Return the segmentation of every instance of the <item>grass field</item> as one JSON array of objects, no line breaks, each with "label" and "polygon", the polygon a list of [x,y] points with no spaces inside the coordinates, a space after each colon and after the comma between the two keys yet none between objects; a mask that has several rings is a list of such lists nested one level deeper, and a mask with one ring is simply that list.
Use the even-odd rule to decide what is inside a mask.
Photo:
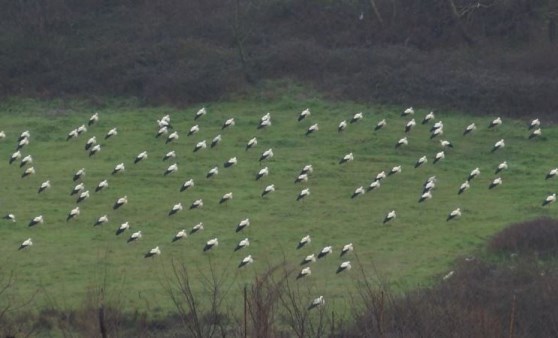
[{"label": "grass field", "polygon": [[[164,286],[172,276],[172,262],[185,264],[193,274],[208,273],[209,262],[232,283],[231,297],[240,297],[242,286],[253,279],[254,274],[286,259],[296,270],[303,257],[331,244],[335,253],[312,264],[312,276],[297,282],[307,284],[316,295],[324,294],[330,303],[346,306],[346,292],[361,275],[357,269],[336,275],[336,268],[343,260],[359,260],[369,277],[380,277],[401,291],[428,284],[445,274],[456,257],[469,254],[482,246],[486,239],[509,223],[543,215],[556,216],[555,206],[541,207],[542,200],[557,188],[555,179],[545,180],[546,173],[557,165],[554,159],[558,136],[558,127],[543,125],[543,136],[529,140],[526,121],[506,119],[500,127],[489,130],[487,126],[496,115],[476,116],[436,110],[436,121],[444,120],[444,135],[429,139],[432,122],[422,126],[421,121],[430,108],[415,107],[417,126],[408,133],[409,146],[393,147],[404,134],[404,124],[411,118],[399,116],[405,107],[368,106],[347,102],[328,102],[298,90],[271,99],[257,95],[228,102],[206,103],[207,115],[194,122],[194,115],[201,105],[180,109],[168,107],[143,107],[134,101],[116,100],[95,106],[79,101],[40,101],[15,98],[0,102],[0,130],[5,130],[6,138],[0,141],[0,214],[14,213],[18,221],[0,220],[0,267],[4,280],[13,271],[15,284],[8,292],[13,301],[22,302],[34,296],[34,307],[51,303],[70,308],[82,302],[88,291],[103,285],[109,297],[121,299],[123,308],[165,312],[173,308]],[[21,150],[23,156],[31,153],[36,174],[23,178],[19,160],[10,165],[7,161],[15,150],[18,136],[25,130],[30,130],[30,144]],[[66,221],[69,211],[76,206],[76,196],[70,196],[74,172],[85,167],[84,185],[92,196],[79,204],[81,213],[77,218]],[[386,171],[399,164],[403,172],[384,179],[380,188],[351,200],[352,193],[359,186],[367,187],[380,171]],[[169,113],[173,127],[181,135],[177,141],[165,144],[165,136],[156,139],[156,120]],[[99,112],[99,121],[76,139],[65,140],[69,131],[87,122],[92,113]],[[431,200],[418,203],[424,180],[434,174],[438,181]],[[489,191],[496,165],[506,159],[510,168],[500,174],[504,184]],[[178,230],[187,229],[202,221],[205,229],[177,242],[170,242]],[[479,167],[482,175],[472,180],[470,189],[458,197],[457,190],[473,168]],[[438,164],[433,164],[433,155],[442,150],[438,139],[448,139],[455,145]],[[339,122],[362,110],[364,119],[348,126],[343,133],[336,132]],[[222,143],[193,153],[194,144],[205,139],[209,144],[215,135],[222,134]],[[293,183],[305,164],[313,164],[314,170],[307,183]],[[90,158],[83,146],[94,135],[103,149]],[[219,246],[205,253],[201,251],[207,239],[219,237]],[[253,265],[238,270],[238,262],[249,253],[256,259]],[[270,111],[272,126],[257,130],[260,117]],[[299,239],[309,233],[313,242],[299,250],[295,249]],[[249,216],[251,225],[242,232],[234,232],[239,221]],[[270,175],[256,182],[254,177],[262,166],[269,166]],[[340,248],[352,241],[355,251],[340,259]],[[275,157],[259,164],[260,153],[271,147]],[[460,206],[462,217],[446,222],[447,213]],[[386,213],[395,208],[398,218],[386,224],[381,223]],[[277,190],[265,198],[259,197],[264,187],[273,183]],[[504,137],[507,146],[491,154],[492,144]],[[129,203],[113,211],[115,200],[127,194]],[[146,259],[143,254],[158,245],[162,255]],[[473,121],[479,128],[470,135],[462,136],[463,129]],[[118,236],[114,234],[119,225],[128,221],[131,229]],[[130,233],[141,230],[144,238],[127,244]],[[250,247],[234,252],[237,243],[248,236]],[[45,223],[29,227],[29,220],[42,213]],[[340,166],[340,157],[353,151],[354,161]],[[192,177],[196,186],[181,193],[181,184]],[[169,217],[170,208],[180,201],[185,210]],[[219,165],[219,174],[210,180],[205,177],[209,168]],[[298,192],[308,186],[312,194],[297,203]],[[299,113],[307,107],[313,114],[301,122],[296,121]],[[231,116],[237,120],[234,126],[221,131],[222,123]],[[202,209],[189,210],[190,203],[200,198],[205,202]],[[115,165],[122,162],[127,166],[123,173],[110,175]],[[97,184],[107,178],[110,187],[100,192],[94,192]],[[18,251],[20,243],[31,236],[34,246]],[[95,219],[106,213],[110,222],[94,227]],[[256,135],[259,144],[246,152],[246,142]],[[319,131],[308,136],[304,134],[312,123],[319,123]],[[52,187],[38,195],[38,187],[49,178]],[[415,170],[415,161],[425,154],[429,162]],[[224,169],[223,163],[236,155],[238,165]],[[177,162],[178,172],[164,176],[167,166]],[[230,191],[235,197],[221,206],[220,197]],[[147,150],[148,158],[134,165],[135,156]],[[105,133],[115,126],[119,135],[104,140]],[[176,150],[177,159],[161,160],[169,150]],[[385,118],[387,127],[374,132],[375,123]],[[186,134],[192,125],[199,124],[200,132],[191,136]]]}]

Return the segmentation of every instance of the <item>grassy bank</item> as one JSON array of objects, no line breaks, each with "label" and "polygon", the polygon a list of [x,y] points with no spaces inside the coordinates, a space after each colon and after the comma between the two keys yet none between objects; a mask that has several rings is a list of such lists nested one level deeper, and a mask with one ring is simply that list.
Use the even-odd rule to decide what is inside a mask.
[{"label": "grassy bank", "polygon": [[[15,213],[17,221],[0,220],[0,248],[3,276],[13,272],[16,283],[8,291],[11,301],[23,302],[31,298],[38,308],[48,304],[71,308],[82,302],[88,291],[103,287],[108,297],[119,300],[125,309],[146,309],[156,315],[174,309],[166,290],[167,281],[173,280],[172,264],[184,264],[197,279],[194,288],[200,288],[211,265],[230,287],[230,300],[240,299],[243,285],[270,266],[285,260],[296,271],[302,258],[332,244],[335,253],[312,264],[312,276],[298,281],[339,309],[348,307],[347,286],[361,277],[357,270],[336,274],[336,268],[343,260],[360,261],[367,275],[380,278],[400,291],[430,284],[444,274],[455,257],[472,252],[507,223],[542,216],[557,216],[553,206],[541,207],[542,200],[555,189],[555,180],[544,180],[549,169],[556,167],[553,157],[558,128],[544,125],[542,137],[529,140],[526,121],[506,119],[501,126],[488,130],[488,123],[497,116],[473,117],[458,112],[436,111],[436,121],[444,120],[444,136],[455,145],[438,164],[433,164],[433,156],[441,150],[438,138],[429,139],[431,123],[420,125],[428,110],[416,107],[417,126],[407,134],[409,145],[395,149],[394,145],[404,134],[406,119],[399,115],[406,107],[366,106],[348,102],[327,102],[292,87],[279,97],[263,93],[229,102],[206,103],[207,115],[194,122],[194,114],[202,105],[179,109],[168,107],[145,107],[134,101],[110,100],[95,104],[79,101],[41,101],[13,98],[0,103],[0,129],[7,134],[0,144],[0,214]],[[31,132],[30,144],[22,149],[23,156],[31,153],[36,174],[23,178],[19,160],[10,165],[7,161],[15,150],[17,137],[24,129]],[[76,196],[70,196],[73,175],[79,168],[87,168],[83,181],[92,197],[80,203],[80,216],[67,222],[68,212],[76,206]],[[386,178],[380,188],[351,200],[352,192],[360,185],[368,186],[379,171],[387,171],[400,164],[403,172]],[[156,120],[170,113],[172,125],[180,136],[177,141],[165,144],[165,136],[156,139]],[[92,113],[99,112],[99,121],[76,139],[65,140],[69,131],[88,121]],[[424,180],[434,174],[438,180],[432,199],[418,204]],[[187,229],[202,221],[206,229],[172,244],[171,240],[178,230]],[[504,184],[489,191],[497,164],[506,160],[510,168],[500,174]],[[482,174],[471,182],[471,188],[460,196],[456,192],[473,168],[479,167]],[[364,119],[349,125],[343,133],[336,132],[339,122],[362,110]],[[193,152],[194,145],[205,138],[209,144],[215,135],[222,134],[222,142],[215,147]],[[306,183],[293,183],[303,165],[312,164],[315,170]],[[103,149],[90,158],[83,146],[94,135]],[[273,123],[269,128],[257,129],[259,118],[270,111]],[[204,254],[202,249],[207,239],[219,237],[219,246]],[[236,268],[240,260],[250,253],[256,261],[244,269]],[[355,250],[345,258],[339,258],[341,246],[353,242]],[[313,242],[299,250],[295,249],[299,239],[309,233]],[[251,225],[242,232],[234,232],[239,221],[249,216]],[[259,164],[260,153],[272,147],[275,157]],[[256,182],[255,176],[262,166],[269,166],[270,175]],[[113,211],[114,200],[127,194],[129,203]],[[143,254],[158,245],[162,255],[146,260]],[[446,222],[448,213],[460,206],[462,218]],[[264,187],[274,183],[277,190],[265,198],[259,197]],[[385,214],[395,208],[398,217],[390,223],[382,224]],[[179,201],[185,206],[183,211],[169,217],[169,209]],[[126,243],[130,234],[141,229],[144,237],[133,243]],[[248,236],[251,246],[235,252],[236,243]],[[132,229],[116,237],[117,226],[127,221]],[[298,192],[308,186],[312,194],[303,200],[296,202]],[[205,177],[208,169],[218,165],[220,174],[210,180]],[[339,159],[348,152],[355,154],[352,162],[340,166]],[[187,210],[192,202],[201,198],[205,204],[201,210]],[[38,195],[39,184],[49,178],[52,188]],[[94,193],[96,184],[108,178],[109,189]],[[507,147],[491,153],[493,144],[504,137]],[[45,223],[29,227],[28,221],[41,213]],[[181,184],[191,177],[196,186],[181,193]],[[464,128],[474,121],[479,129],[463,137]],[[31,236],[34,246],[18,251],[19,244]],[[229,191],[235,195],[231,201],[219,205],[219,198]],[[246,152],[245,143],[256,135],[259,144]],[[176,161],[179,171],[164,177],[165,169]],[[313,114],[298,123],[297,115],[307,107]],[[426,154],[429,162],[417,169],[413,167],[417,159]],[[238,165],[224,169],[223,162],[236,155]],[[224,120],[234,116],[236,125],[221,131]],[[126,171],[111,176],[114,166],[123,161]],[[93,227],[98,217],[107,213],[109,223]],[[319,131],[305,137],[308,126],[319,122]],[[135,156],[147,150],[148,158],[134,165]],[[161,160],[169,150],[176,150],[176,160]],[[384,117],[388,125],[374,132],[375,124]],[[109,129],[117,127],[117,136],[103,139]],[[192,125],[199,124],[200,133],[186,135]]]}]

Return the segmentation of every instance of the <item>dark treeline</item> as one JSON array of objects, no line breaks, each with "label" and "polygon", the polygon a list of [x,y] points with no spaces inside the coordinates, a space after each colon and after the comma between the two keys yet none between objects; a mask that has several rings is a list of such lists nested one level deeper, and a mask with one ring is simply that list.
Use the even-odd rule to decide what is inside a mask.
[{"label": "dark treeline", "polygon": [[243,92],[264,80],[288,78],[314,87],[332,97],[365,101],[466,109],[476,113],[524,114],[543,113],[556,115],[558,98],[558,43],[557,39],[558,1],[554,0],[304,0],[163,0],[159,1],[47,0],[6,1],[0,12],[0,94],[5,95],[21,94],[47,97],[72,95],[87,96],[137,96],[149,103],[185,104],[224,98],[229,94]]}]

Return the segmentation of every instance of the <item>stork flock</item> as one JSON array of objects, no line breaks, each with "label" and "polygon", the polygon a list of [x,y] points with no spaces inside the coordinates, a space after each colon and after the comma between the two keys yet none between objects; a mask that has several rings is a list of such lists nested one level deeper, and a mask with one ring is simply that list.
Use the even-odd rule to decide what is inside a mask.
[{"label": "stork flock", "polygon": [[[430,139],[439,142],[440,150],[430,157],[426,154],[408,164],[399,164],[380,172],[367,184],[357,186],[347,198],[356,199],[381,187],[384,181],[407,170],[418,170],[429,162],[434,166],[450,157],[452,149],[460,144],[444,138],[444,125],[442,120],[436,120],[434,112],[427,113],[418,126],[415,117],[415,112],[412,107],[401,111],[401,117],[405,120],[401,132],[404,136],[394,140],[394,151],[400,151],[410,145],[409,135],[414,128],[430,127]],[[66,222],[79,218],[87,201],[108,188],[112,177],[126,175],[128,168],[150,160],[170,162],[161,175],[172,176],[181,170],[176,161],[177,151],[169,149],[166,153],[153,156],[144,149],[132,158],[130,163],[120,162],[115,164],[112,171],[91,190],[87,189],[83,181],[88,171],[85,167],[75,171],[68,181],[73,181],[69,194],[76,197],[76,205],[67,212]],[[153,137],[166,145],[171,145],[182,137],[191,137],[199,132],[201,121],[208,111],[202,107],[193,117],[195,124],[183,133],[174,129],[170,115],[166,115],[155,121]],[[13,167],[18,160],[22,179],[36,174],[33,155],[24,153],[33,138],[29,129],[17,135],[15,150],[8,160]],[[305,183],[304,187],[293,198],[293,203],[302,203],[311,197],[311,187],[307,184],[314,171],[312,164],[306,163],[294,176],[294,184]],[[295,279],[302,279],[312,275],[312,263],[323,259],[334,252],[334,245],[326,245],[318,252],[304,256],[300,261],[301,269]],[[264,148],[259,155],[260,170],[253,176],[255,181],[263,180],[273,170],[271,160],[275,156],[273,148]],[[72,143],[97,125],[100,117],[96,112],[83,124],[69,131],[65,139]],[[115,236],[120,237],[124,232],[132,232],[126,242],[131,244],[148,237],[147,232],[141,230],[131,231],[131,225],[126,220],[115,229]],[[424,182],[416,203],[426,203],[434,197],[437,181],[436,176],[430,176]],[[195,199],[188,206],[178,202],[168,208],[168,218],[179,213],[204,207],[204,199]],[[169,246],[205,229],[201,221],[189,230],[183,229],[169,236]],[[98,143],[99,135],[87,138],[84,148],[89,158],[96,158],[104,146]],[[455,191],[457,195],[465,194],[481,173],[479,168],[472,168],[470,173]],[[218,146],[223,140],[222,134],[218,134],[208,143],[206,139],[196,142],[192,151],[196,153]],[[349,120],[343,120],[338,124],[337,133],[346,133],[351,124],[358,123],[364,119],[364,114],[360,112],[353,115]],[[529,132],[526,138],[530,140],[541,136],[540,120],[534,119],[527,127]],[[112,213],[128,205],[128,197],[124,191],[112,204]],[[257,130],[272,128],[272,113],[266,113],[258,121]],[[233,251],[248,251],[251,239],[247,237],[230,246]],[[160,256],[165,243],[158,243],[142,255],[146,258]],[[462,217],[462,208],[457,204],[454,209],[447,211],[445,221],[452,221]],[[272,183],[265,185],[259,196],[268,200],[279,187]],[[214,237],[207,240],[201,252],[213,252],[219,245],[219,237]],[[241,153],[222,162],[223,171],[235,166],[243,159]],[[339,257],[346,258],[354,249],[353,243],[339,243]],[[349,152],[338,157],[337,165],[344,166],[355,160],[356,154]],[[236,196],[233,191],[227,191],[215,202],[227,206]],[[251,136],[243,146],[243,152],[254,151],[260,139]],[[181,192],[194,188],[198,183],[194,178],[187,178],[177,189]],[[46,220],[40,213],[28,220],[28,227],[43,226]],[[37,187],[37,194],[47,194],[54,182],[48,178]],[[322,132],[318,123],[312,123],[301,136],[311,138],[313,134]],[[463,128],[461,137],[472,137],[478,127],[474,122]],[[205,180],[211,180],[220,175],[220,166],[214,166],[205,172]],[[238,262],[238,269],[253,264],[257,257],[248,254]],[[384,225],[398,218],[396,209],[387,210],[382,220]],[[505,138],[495,140],[490,153],[501,152],[506,145]],[[351,270],[351,260],[342,260],[336,269],[337,274]],[[109,208],[106,213],[96,218],[92,225],[99,226],[109,223]],[[249,217],[239,221],[234,229],[238,233],[243,231],[251,225]],[[305,234],[294,247],[300,249],[311,243],[311,234]],[[119,128],[113,127],[104,136],[105,143],[119,136]],[[387,120],[382,118],[370,132],[381,133],[387,126]],[[495,189],[504,183],[502,176],[496,176],[486,188]],[[230,118],[221,123],[222,132],[235,126],[237,120]],[[499,175],[508,168],[508,161],[503,161],[494,168],[494,174]],[[556,201],[556,194],[552,193],[544,198],[540,204],[544,207]],[[33,238],[27,238],[19,244],[18,250],[28,249],[33,245]],[[499,117],[492,120],[485,128],[494,129],[502,125],[503,120]],[[305,109],[296,117],[299,123],[311,116],[311,109]],[[15,223],[18,216],[6,209],[4,219]],[[316,307],[326,303],[321,295],[312,302],[311,307]],[[545,178],[550,179],[558,175],[558,167],[548,171]],[[8,139],[9,132],[0,131],[0,140]]]}]

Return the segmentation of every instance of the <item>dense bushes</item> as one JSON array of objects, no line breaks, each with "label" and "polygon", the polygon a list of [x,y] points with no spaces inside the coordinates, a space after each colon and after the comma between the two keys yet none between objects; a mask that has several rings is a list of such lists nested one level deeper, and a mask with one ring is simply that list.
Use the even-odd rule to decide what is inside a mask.
[{"label": "dense bushes", "polygon": [[489,243],[489,248],[492,252],[497,253],[511,254],[523,256],[524,255],[534,255],[542,258],[552,256],[558,255],[558,221],[548,218],[535,219],[535,220],[518,223],[510,226],[493,237]]},{"label": "dense bushes", "polygon": [[[158,2],[49,0],[43,1],[6,2],[0,16],[0,39],[3,49],[0,59],[0,94],[60,96],[67,95],[134,95],[153,103],[164,102],[180,104],[218,99],[229,94],[245,90],[260,80],[290,78],[315,87],[337,98],[467,109],[480,114],[491,112],[522,115],[534,112],[556,115],[558,51],[551,37],[552,25],[558,14],[551,2],[522,0],[482,2],[465,0],[431,0],[418,2],[409,0],[339,1],[292,1],[288,0],[244,1],[217,0],[209,2],[168,0]],[[456,6],[458,17],[452,10],[452,2]]]}]

